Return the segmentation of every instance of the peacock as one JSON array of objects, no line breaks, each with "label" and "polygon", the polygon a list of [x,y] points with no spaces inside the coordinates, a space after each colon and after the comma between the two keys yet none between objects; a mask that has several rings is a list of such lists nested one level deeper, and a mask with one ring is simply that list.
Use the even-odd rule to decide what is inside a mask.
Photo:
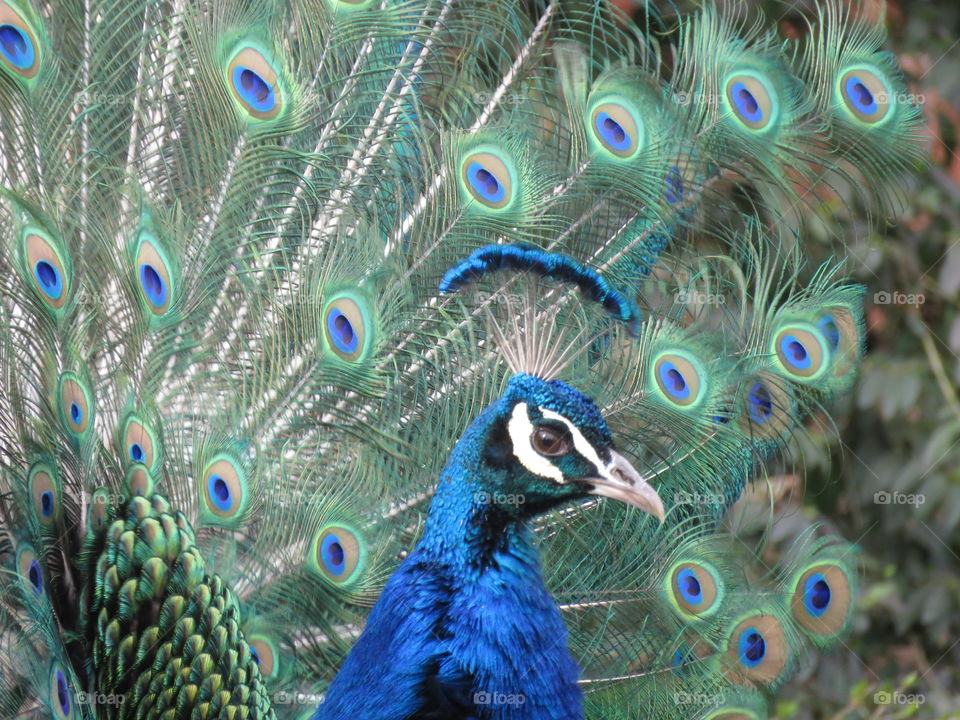
[{"label": "peacock", "polygon": [[920,121],[880,27],[836,0],[823,0],[803,37],[787,41],[743,5],[704,5],[688,13],[650,2],[634,21],[601,0],[0,0],[0,713],[5,718],[133,720],[693,718],[761,720],[775,692],[816,653],[840,644],[855,615],[857,549],[823,528],[810,527],[776,568],[767,568],[725,520],[735,503],[783,459],[808,422],[825,423],[831,400],[851,387],[864,350],[863,289],[844,280],[842,259],[815,267],[804,258],[803,239],[814,187],[832,187],[875,217],[895,211],[905,176],[922,161]]}]

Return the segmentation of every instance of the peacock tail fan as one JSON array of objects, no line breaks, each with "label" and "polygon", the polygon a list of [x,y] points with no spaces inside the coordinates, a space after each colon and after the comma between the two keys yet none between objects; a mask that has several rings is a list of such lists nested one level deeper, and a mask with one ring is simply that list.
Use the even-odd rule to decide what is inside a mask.
[{"label": "peacock tail fan", "polygon": [[596,497],[547,513],[535,520],[546,580],[567,622],[590,717],[677,717],[680,693],[689,716],[765,718],[767,700],[813,649],[830,648],[849,628],[856,583],[855,554],[838,539],[801,539],[781,568],[753,575],[724,522],[746,486],[763,479],[810,417],[851,386],[864,348],[861,290],[842,281],[837,264],[803,269],[799,212],[814,181],[858,182],[881,213],[918,157],[918,120],[880,31],[828,0],[802,43],[780,40],[764,25],[709,5],[676,23],[651,5],[640,28],[605,3],[574,0],[475,2],[463,0],[211,0],[0,0],[0,562],[0,708],[6,718],[297,718],[311,714],[360,633],[383,584],[419,539],[438,473],[464,427],[505,390],[511,369],[564,379],[596,400],[622,450],[664,499],[665,523]]}]

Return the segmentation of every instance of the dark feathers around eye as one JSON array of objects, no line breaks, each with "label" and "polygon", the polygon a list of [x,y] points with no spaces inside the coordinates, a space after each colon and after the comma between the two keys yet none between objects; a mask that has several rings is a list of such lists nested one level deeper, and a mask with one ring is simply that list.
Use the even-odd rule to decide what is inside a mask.
[{"label": "dark feathers around eye", "polygon": [[507,418],[501,416],[492,425],[484,445],[484,452],[486,463],[496,469],[505,469],[515,462],[512,448],[512,444],[507,425]]}]

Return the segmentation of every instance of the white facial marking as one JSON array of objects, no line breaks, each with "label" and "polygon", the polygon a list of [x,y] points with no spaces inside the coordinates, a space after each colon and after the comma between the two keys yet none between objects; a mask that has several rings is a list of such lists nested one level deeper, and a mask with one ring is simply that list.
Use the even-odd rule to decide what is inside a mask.
[{"label": "white facial marking", "polygon": [[534,427],[529,418],[526,403],[518,403],[513,410],[508,425],[508,430],[511,440],[514,454],[524,467],[534,474],[551,479],[559,483],[564,483],[562,471],[548,459],[536,452],[532,446],[530,440]]},{"label": "white facial marking", "polygon": [[[565,482],[562,472],[553,462],[536,451],[531,444],[531,437],[535,428],[528,415],[526,403],[518,403],[513,410],[508,425],[508,431],[511,438],[514,454],[524,467],[534,474],[551,479],[559,483]],[[545,409],[541,409],[542,417],[563,423],[568,429],[576,449],[583,457],[595,466],[596,476],[612,480],[614,479],[595,449],[580,431],[567,419],[558,413]]]}]

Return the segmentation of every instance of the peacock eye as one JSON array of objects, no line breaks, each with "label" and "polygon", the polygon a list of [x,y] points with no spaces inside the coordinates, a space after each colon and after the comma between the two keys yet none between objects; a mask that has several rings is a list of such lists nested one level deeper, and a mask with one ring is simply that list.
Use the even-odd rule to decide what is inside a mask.
[{"label": "peacock eye", "polygon": [[540,426],[535,428],[531,436],[531,444],[538,453],[546,457],[558,457],[567,454],[572,448],[572,439],[569,432],[565,429],[554,428],[549,426]]}]

